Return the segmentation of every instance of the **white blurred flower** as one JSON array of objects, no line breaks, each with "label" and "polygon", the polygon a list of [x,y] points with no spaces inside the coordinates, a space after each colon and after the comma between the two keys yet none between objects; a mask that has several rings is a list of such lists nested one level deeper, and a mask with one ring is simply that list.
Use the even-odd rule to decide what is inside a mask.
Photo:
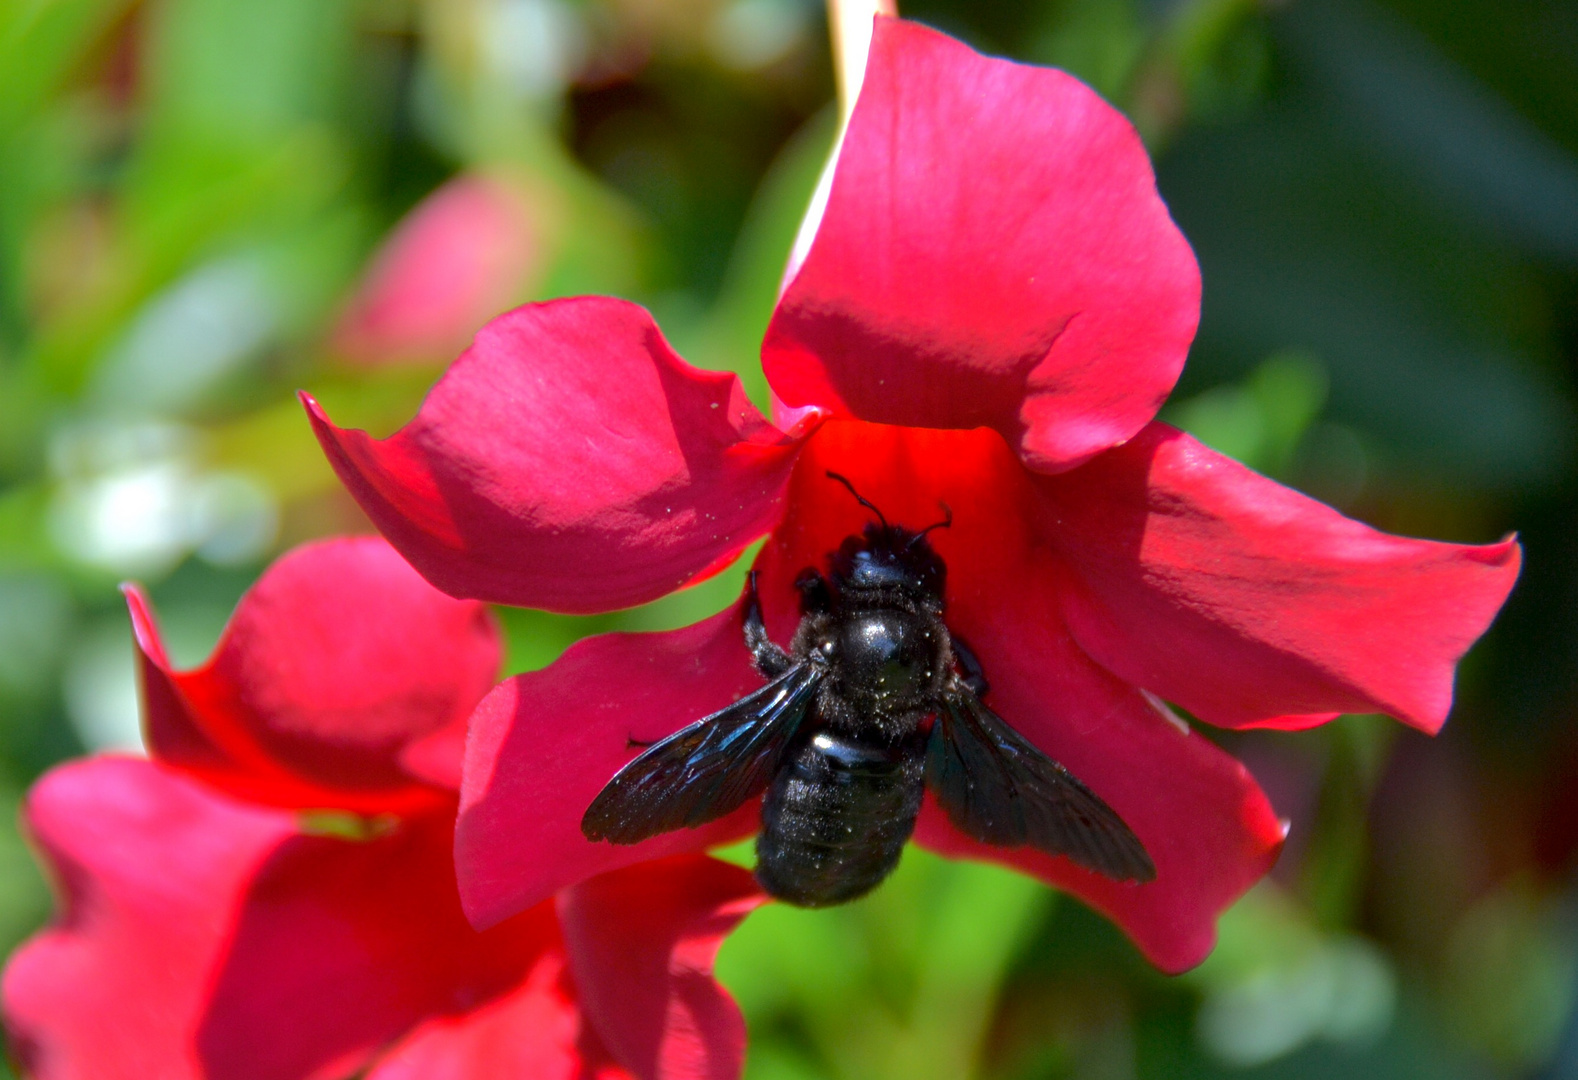
[{"label": "white blurred flower", "polygon": [[256,479],[238,471],[205,469],[200,459],[200,443],[194,431],[172,424],[122,424],[101,421],[82,424],[57,434],[50,458],[58,482],[48,518],[51,537],[59,549],[80,563],[123,575],[159,576],[194,551],[206,560],[222,564],[244,563],[263,556],[272,544],[278,529],[278,510],[272,493]]}]

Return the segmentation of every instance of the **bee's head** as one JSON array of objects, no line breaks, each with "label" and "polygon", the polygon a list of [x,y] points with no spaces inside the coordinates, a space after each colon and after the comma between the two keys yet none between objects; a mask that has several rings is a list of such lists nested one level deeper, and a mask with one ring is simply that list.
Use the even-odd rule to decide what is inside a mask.
[{"label": "bee's head", "polygon": [[873,523],[866,527],[862,536],[848,536],[833,557],[831,571],[836,584],[841,591],[897,591],[917,600],[941,600],[945,578],[945,564],[927,541],[923,532],[916,532],[897,526],[886,526]]},{"label": "bee's head", "polygon": [[944,504],[944,518],[918,531],[890,524],[878,508],[856,492],[848,479],[829,471],[828,476],[846,486],[859,502],[877,515],[878,521],[867,524],[862,535],[847,537],[833,555],[831,570],[835,583],[840,590],[869,591],[896,591],[916,600],[941,601],[945,580],[945,564],[926,539],[927,532],[952,525],[952,511]]}]

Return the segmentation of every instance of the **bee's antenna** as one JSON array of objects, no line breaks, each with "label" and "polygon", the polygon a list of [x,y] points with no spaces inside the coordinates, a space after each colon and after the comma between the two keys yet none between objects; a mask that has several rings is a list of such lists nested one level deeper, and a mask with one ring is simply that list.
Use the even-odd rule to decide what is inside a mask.
[{"label": "bee's antenna", "polygon": [[885,530],[891,530],[891,527],[881,510],[871,502],[859,494],[849,479],[829,469],[826,473],[827,477],[840,483],[847,488],[857,501],[861,505],[875,513]]},{"label": "bee's antenna", "polygon": [[943,519],[928,526],[919,531],[906,545],[906,550],[922,539],[929,532],[939,528],[946,528],[951,527],[953,516],[951,509],[946,502],[938,501],[944,513]]}]

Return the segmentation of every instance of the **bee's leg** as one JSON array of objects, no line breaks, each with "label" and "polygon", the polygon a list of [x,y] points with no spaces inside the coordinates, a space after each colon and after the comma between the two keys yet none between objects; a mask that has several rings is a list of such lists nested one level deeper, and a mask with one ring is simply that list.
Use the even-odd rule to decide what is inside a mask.
[{"label": "bee's leg", "polygon": [[743,622],[745,642],[756,666],[763,676],[773,679],[787,672],[791,665],[791,659],[787,652],[768,638],[762,615],[757,589],[757,572],[753,570],[748,574]]},{"label": "bee's leg", "polygon": [[957,635],[950,632],[951,644],[955,658],[962,672],[961,682],[979,698],[987,693],[989,686],[978,658],[963,640]]},{"label": "bee's leg", "polygon": [[801,609],[803,615],[829,613],[832,608],[832,593],[827,581],[815,568],[806,568],[795,579],[794,585],[801,595]]}]

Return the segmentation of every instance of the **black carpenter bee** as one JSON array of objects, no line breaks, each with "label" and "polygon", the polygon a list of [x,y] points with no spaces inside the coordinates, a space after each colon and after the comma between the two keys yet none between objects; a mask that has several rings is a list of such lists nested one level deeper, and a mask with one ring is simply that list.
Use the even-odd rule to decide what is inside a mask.
[{"label": "black carpenter bee", "polygon": [[787,652],[767,637],[752,572],[744,610],[744,641],[767,685],[647,748],[613,777],[583,815],[582,830],[589,839],[632,844],[681,827],[695,827],[723,816],[764,791],[755,876],[770,896],[812,908],[850,901],[873,889],[893,870],[914,827],[927,786],[959,829],[980,841],[1006,847],[1029,845],[1118,880],[1150,881],[1156,870],[1142,844],[1117,813],[1064,768],[1029,743],[980,701],[988,689],[980,663],[943,622],[945,566],[925,536],[951,524],[952,514],[918,532],[894,525],[844,477],[828,472],[878,517],[860,536],[849,536],[831,557],[829,578],[810,568],[797,578],[803,616]]}]

